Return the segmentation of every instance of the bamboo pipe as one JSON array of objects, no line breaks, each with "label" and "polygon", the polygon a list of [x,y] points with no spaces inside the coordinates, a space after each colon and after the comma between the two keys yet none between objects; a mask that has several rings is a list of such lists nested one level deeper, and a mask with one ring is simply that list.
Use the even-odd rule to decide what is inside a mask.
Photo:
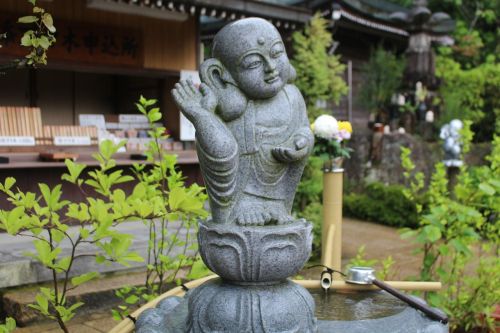
[{"label": "bamboo pipe", "polygon": [[[387,284],[395,288],[400,290],[413,291],[436,291],[441,290],[442,286],[441,282],[424,282],[402,281],[383,281]],[[362,290],[379,290],[381,289],[374,285],[360,285],[347,283],[344,281],[332,281],[331,289],[336,290],[349,290],[353,291]],[[293,281],[307,289],[317,289],[321,288],[321,281],[317,280],[297,280],[299,281]]]},{"label": "bamboo pipe", "polygon": [[329,225],[327,233],[325,249],[324,258],[323,256],[322,264],[328,267],[333,268],[334,264],[333,260],[334,252],[334,247],[333,249],[334,242],[333,242],[335,234],[335,230],[336,226],[334,224],[330,225]]},{"label": "bamboo pipe", "polygon": [[[322,264],[336,270],[341,271],[342,245],[342,205],[343,183],[343,169],[339,168],[323,172],[323,182],[324,186],[323,193],[323,214],[322,237]],[[335,228],[330,232],[333,233],[333,237],[329,240],[329,227],[334,224]],[[334,280],[342,280],[338,275],[334,275]],[[326,252],[327,248],[332,248],[328,250],[329,252],[327,256]],[[327,243],[332,242],[331,246]],[[326,258],[330,261],[327,263]]]}]

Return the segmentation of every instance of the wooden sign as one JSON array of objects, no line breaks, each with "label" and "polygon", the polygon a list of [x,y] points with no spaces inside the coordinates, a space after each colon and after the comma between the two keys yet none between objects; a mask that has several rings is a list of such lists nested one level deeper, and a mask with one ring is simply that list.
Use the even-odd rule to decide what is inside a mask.
[{"label": "wooden sign", "polygon": [[[51,61],[58,60],[67,62],[138,67],[143,67],[144,48],[142,39],[142,35],[140,31],[110,27],[93,25],[89,23],[81,24],[56,19],[55,24],[57,31],[55,36],[58,41],[48,50],[48,57]],[[28,29],[29,25],[17,23],[17,15],[8,16],[0,16],[0,33],[6,33],[7,38],[2,40],[3,46],[0,50],[0,55],[23,57],[28,53],[28,49],[19,44],[24,31]]]}]

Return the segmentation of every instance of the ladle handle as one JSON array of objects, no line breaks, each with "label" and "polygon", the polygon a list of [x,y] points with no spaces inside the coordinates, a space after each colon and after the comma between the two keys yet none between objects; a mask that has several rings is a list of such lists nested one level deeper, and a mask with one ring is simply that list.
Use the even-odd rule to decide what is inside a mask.
[{"label": "ladle handle", "polygon": [[442,314],[436,310],[424,304],[417,302],[416,300],[385,283],[377,279],[373,279],[372,283],[380,288],[384,290],[415,308],[421,311],[431,318],[439,321],[444,324],[448,324],[448,320],[447,316]]}]

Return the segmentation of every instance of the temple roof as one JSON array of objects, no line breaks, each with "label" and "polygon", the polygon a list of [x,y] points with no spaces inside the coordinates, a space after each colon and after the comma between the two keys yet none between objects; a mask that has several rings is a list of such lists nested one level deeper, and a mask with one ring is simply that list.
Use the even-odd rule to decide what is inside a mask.
[{"label": "temple roof", "polygon": [[[401,20],[395,20],[394,13],[399,13],[399,18],[412,15],[412,8],[407,8],[386,0],[89,0],[87,2],[108,10],[123,11],[146,10],[158,15],[170,15],[170,18],[180,20],[199,15],[201,19],[202,33],[216,31],[229,21],[251,16],[258,16],[269,20],[280,29],[289,30],[295,30],[308,22],[314,13],[321,12],[324,17],[331,19],[335,10],[341,15],[337,19],[340,26],[348,26],[352,29],[358,29],[391,36],[398,38],[409,36],[410,27]],[[442,34],[449,31],[451,19],[432,27],[434,34]]]}]

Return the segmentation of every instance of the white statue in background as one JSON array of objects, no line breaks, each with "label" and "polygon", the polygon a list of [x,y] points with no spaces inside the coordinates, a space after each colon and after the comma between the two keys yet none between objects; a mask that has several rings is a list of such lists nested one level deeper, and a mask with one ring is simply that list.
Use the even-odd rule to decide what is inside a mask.
[{"label": "white statue in background", "polygon": [[463,124],[461,120],[455,119],[446,124],[441,128],[440,133],[440,137],[443,141],[443,147],[445,154],[443,162],[447,167],[459,167],[463,165],[463,161],[459,158],[462,150],[461,136],[460,132],[463,128]]}]

